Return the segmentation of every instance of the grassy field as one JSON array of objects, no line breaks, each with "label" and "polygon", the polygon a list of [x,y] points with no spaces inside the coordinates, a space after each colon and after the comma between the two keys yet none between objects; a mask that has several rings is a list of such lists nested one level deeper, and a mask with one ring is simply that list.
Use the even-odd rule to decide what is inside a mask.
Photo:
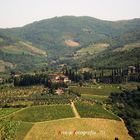
[{"label": "grassy field", "polygon": [[36,46],[31,46],[33,45],[28,42],[21,42],[20,40],[20,43],[19,41],[20,45],[26,49],[28,50],[26,51],[29,51],[35,54],[46,56],[47,56],[46,52],[45,51],[35,47]]},{"label": "grassy field", "polygon": [[15,140],[23,140],[26,135],[32,127],[33,125],[34,124],[30,123],[21,122],[20,125],[19,125],[15,136]]},{"label": "grassy field", "polygon": [[121,84],[121,87],[128,90],[136,90],[138,85],[140,85],[139,83],[135,82],[128,82],[130,83]]},{"label": "grassy field", "polygon": [[98,101],[102,103],[103,103],[103,100],[104,102],[107,98],[107,96],[102,96],[94,95],[86,94],[82,94],[82,98],[83,97],[86,99],[93,99]]},{"label": "grassy field", "polygon": [[0,48],[0,50],[1,50],[6,53],[15,54],[33,54],[34,55],[35,54],[40,55],[47,56],[47,55],[45,51],[37,48],[36,47],[31,45],[30,43],[26,42],[20,42],[22,41],[18,42],[17,44],[13,45],[4,46]]},{"label": "grassy field", "polygon": [[23,48],[18,46],[14,46],[13,44],[13,46],[11,45],[9,46],[5,46],[2,48],[1,49],[3,52],[13,54],[20,54],[24,53],[25,54],[29,54],[30,52]]},{"label": "grassy field", "polygon": [[58,119],[74,117],[74,115],[70,105],[53,105],[49,106],[37,106],[29,107],[23,110],[18,112],[19,113],[15,113],[15,114],[10,116],[11,119],[14,120],[18,121],[33,122],[45,121]]},{"label": "grassy field", "polygon": [[95,85],[91,87],[85,87],[75,86],[71,86],[70,89],[75,92],[78,92],[82,94],[99,95],[97,96],[109,96],[111,92],[120,92],[121,90],[117,87],[119,86],[113,85]]},{"label": "grassy field", "polygon": [[[112,120],[96,119],[90,119],[92,118],[86,119],[81,119],[83,118],[78,119],[74,118],[75,119],[59,120],[50,122],[40,123],[35,123],[29,132],[24,139],[25,140],[114,140],[115,136],[119,138],[119,140],[132,140],[130,136],[129,136],[126,128],[123,122],[119,121]],[[75,135],[74,133],[75,131]]]},{"label": "grassy field", "polygon": [[78,51],[78,54],[82,54],[80,55],[85,54],[92,54],[93,55],[101,52],[105,50],[109,47],[109,44],[104,44],[98,43],[100,44],[92,44],[88,46],[90,47],[83,48]]},{"label": "grassy field", "polygon": [[18,108],[0,108],[0,117],[3,117],[8,115],[20,109]]},{"label": "grassy field", "polygon": [[82,118],[100,118],[109,119],[120,120],[119,117],[118,117],[115,115],[105,110],[102,105],[96,104],[97,103],[93,104],[92,104],[85,102],[84,102],[79,101],[75,103],[75,105],[77,109],[77,110]]}]

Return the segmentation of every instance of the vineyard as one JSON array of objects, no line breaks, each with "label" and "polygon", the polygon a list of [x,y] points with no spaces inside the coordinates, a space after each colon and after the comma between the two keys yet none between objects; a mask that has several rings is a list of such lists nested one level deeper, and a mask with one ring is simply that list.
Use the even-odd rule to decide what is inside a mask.
[{"label": "vineyard", "polygon": [[99,101],[101,103],[105,102],[107,98],[106,96],[102,96],[94,95],[87,94],[83,94],[82,97],[84,97],[86,99],[93,99],[95,101]]},{"label": "vineyard", "polygon": [[0,108],[0,117],[3,117],[8,115],[20,109],[18,108]]},{"label": "vineyard", "polygon": [[74,117],[73,111],[72,110],[70,106],[71,105],[51,105],[49,106],[35,106],[27,108],[26,108],[23,110],[19,111],[19,112],[14,114],[10,116],[10,119],[17,121],[32,122],[36,122],[52,120],[65,118],[69,118]]},{"label": "vineyard", "polygon": [[24,87],[20,87],[6,86],[1,86],[0,89],[1,94],[0,92],[0,98],[4,98],[7,97],[5,98],[16,97],[28,97],[30,95],[34,94],[38,94],[44,92],[44,90],[45,90],[43,86],[34,86]]},{"label": "vineyard", "polygon": [[79,101],[75,103],[75,105],[79,113],[82,118],[102,118],[107,119],[120,120],[117,116],[111,113],[104,109],[102,105],[96,103],[92,104],[88,102],[83,102]]},{"label": "vineyard", "polygon": [[42,86],[32,86],[28,87],[1,87],[0,100],[0,106],[6,108],[12,107],[16,108],[20,108],[25,107],[37,105],[61,104],[69,104],[70,102],[70,100],[75,100],[81,95],[76,93],[68,91],[68,90],[64,92],[66,93],[61,95],[53,94],[49,93],[48,89]]},{"label": "vineyard", "polygon": [[100,96],[109,96],[111,92],[120,92],[121,90],[120,91],[119,86],[113,85],[94,85],[90,87],[85,87],[75,86],[71,86],[70,89],[75,92],[79,92],[81,94],[97,95]]},{"label": "vineyard", "polygon": [[[126,129],[125,128],[119,118],[111,112],[105,109],[104,104],[106,100],[112,91],[116,92],[120,90],[117,85],[99,85],[95,85],[91,87],[82,87],[76,86],[70,87],[64,90],[64,94],[60,95],[48,92],[50,91],[44,86],[30,86],[20,87],[4,86],[0,86],[0,106],[1,104],[0,113],[0,125],[1,137],[8,138],[9,136],[10,140],[28,139],[36,139],[39,135],[43,139],[51,136],[53,140],[53,136],[56,136],[56,134],[59,129],[64,130],[64,129],[69,130],[89,130],[89,126],[90,122],[96,123],[97,117],[102,122],[106,124],[110,129],[115,129],[115,131],[118,131],[118,129]],[[74,110],[70,104],[72,101],[75,105],[77,111],[81,117],[79,120],[75,120]],[[123,130],[122,134],[118,134],[117,137],[122,138],[129,137],[124,130]],[[100,128],[96,128],[98,134],[95,135],[95,139],[101,139]],[[81,140],[81,136],[69,136],[68,140],[76,138],[77,140]],[[116,137],[116,135],[112,132],[111,136],[109,131],[104,130],[112,139]],[[116,129],[115,126],[112,127],[111,120],[116,122],[114,123],[119,125],[120,123],[121,127],[117,126]],[[64,136],[60,136],[62,140],[67,138]],[[94,130],[95,126],[90,126]],[[87,136],[87,140],[92,137]],[[44,129],[47,134],[48,135],[44,134]],[[48,123],[49,127],[45,127]],[[105,135],[104,138],[109,139]],[[53,127],[51,132],[50,127]],[[65,128],[66,124],[67,128]],[[90,121],[87,120],[90,119]]]},{"label": "vineyard", "polygon": [[[129,2],[131,0],[118,2],[117,0],[111,3],[111,0],[106,1],[94,2],[98,0],[65,1],[49,0],[24,1],[12,0],[1,1],[0,6],[0,99],[0,140],[140,140],[140,8],[136,8],[140,5],[140,0]],[[119,18],[120,21],[110,21],[98,19],[98,15],[101,17],[113,19]],[[33,23],[26,24],[26,22],[33,21]],[[45,16],[49,17],[46,19],[41,19]],[[68,16],[64,13],[73,15]],[[126,19],[129,17],[135,19]],[[50,17],[54,15],[54,19]],[[5,22],[9,20],[9,24]],[[15,25],[19,25],[16,29]],[[77,14],[82,16],[77,17]]]},{"label": "vineyard", "polygon": [[14,140],[15,136],[15,132],[17,131],[18,127],[20,124],[21,123],[17,121],[13,121],[2,119],[4,120],[0,120],[0,139],[3,140]]},{"label": "vineyard", "polygon": [[35,124],[31,123],[28,122],[29,123],[25,122],[20,122],[20,125],[19,125],[17,130],[15,134],[14,140],[23,140],[26,135],[33,126]]}]

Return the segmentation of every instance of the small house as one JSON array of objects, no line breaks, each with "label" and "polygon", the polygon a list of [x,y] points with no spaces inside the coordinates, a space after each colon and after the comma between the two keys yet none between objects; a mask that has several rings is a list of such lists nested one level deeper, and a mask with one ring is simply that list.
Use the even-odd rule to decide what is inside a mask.
[{"label": "small house", "polygon": [[50,78],[51,82],[56,83],[67,83],[72,81],[70,80],[68,80],[70,79],[66,76],[62,74],[49,74],[48,77]]},{"label": "small house", "polygon": [[55,90],[55,93],[59,95],[63,94],[64,92],[64,90],[59,88]]},{"label": "small house", "polygon": [[128,74],[135,74],[136,70],[136,67],[134,66],[129,66],[128,69]]}]

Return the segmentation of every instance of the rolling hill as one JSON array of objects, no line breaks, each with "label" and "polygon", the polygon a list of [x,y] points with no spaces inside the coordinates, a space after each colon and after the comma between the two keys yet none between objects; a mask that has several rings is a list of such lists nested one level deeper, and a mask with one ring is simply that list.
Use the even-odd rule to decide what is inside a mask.
[{"label": "rolling hill", "polygon": [[45,58],[47,58],[47,52],[38,48],[37,47],[32,45],[32,43],[25,41],[15,40],[4,36],[2,37],[1,35],[0,52],[0,72],[4,73],[5,72],[13,70],[18,70],[22,71],[33,70],[35,68],[36,70],[38,66],[38,69],[42,64],[43,66],[45,62]]},{"label": "rolling hill", "polygon": [[[134,47],[135,45],[139,46],[140,38],[140,19],[127,20],[123,21],[117,21],[115,22],[96,19],[97,18],[86,17],[62,16],[64,17],[56,17],[49,19],[34,22],[23,27],[18,28],[4,29],[0,29],[0,59],[7,62],[18,65],[18,69],[22,70],[24,66],[24,70],[28,70],[32,67],[35,67],[31,64],[39,65],[42,64],[56,60],[57,60],[57,63],[69,63],[72,61],[76,63],[81,63],[84,65],[85,61],[91,64],[91,65],[98,66],[97,64],[104,65],[116,65],[122,59],[122,65],[129,65],[140,59],[138,53],[140,49],[139,47]],[[73,57],[70,58],[71,61],[69,61],[68,55],[76,54],[80,52],[84,52],[84,51],[93,53],[90,55],[87,53],[84,57],[84,62],[83,57],[76,59]],[[126,48],[130,51],[115,51],[119,48],[121,50],[121,48]],[[24,58],[28,61],[28,65],[27,63],[20,64]],[[19,62],[12,60],[15,57],[21,61]],[[108,47],[103,48],[102,44],[108,44]],[[127,59],[130,55],[132,59]],[[8,58],[4,55],[8,55]]]}]

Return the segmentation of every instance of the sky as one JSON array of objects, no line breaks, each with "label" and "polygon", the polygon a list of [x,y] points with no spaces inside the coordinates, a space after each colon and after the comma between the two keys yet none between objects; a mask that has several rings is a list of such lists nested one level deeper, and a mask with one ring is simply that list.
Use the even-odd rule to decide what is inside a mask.
[{"label": "sky", "polygon": [[140,0],[0,0],[0,28],[20,27],[29,23],[40,20],[54,17],[59,16],[69,15],[80,16],[89,16],[105,20],[112,20],[110,21],[123,20],[136,18],[140,18]]}]

